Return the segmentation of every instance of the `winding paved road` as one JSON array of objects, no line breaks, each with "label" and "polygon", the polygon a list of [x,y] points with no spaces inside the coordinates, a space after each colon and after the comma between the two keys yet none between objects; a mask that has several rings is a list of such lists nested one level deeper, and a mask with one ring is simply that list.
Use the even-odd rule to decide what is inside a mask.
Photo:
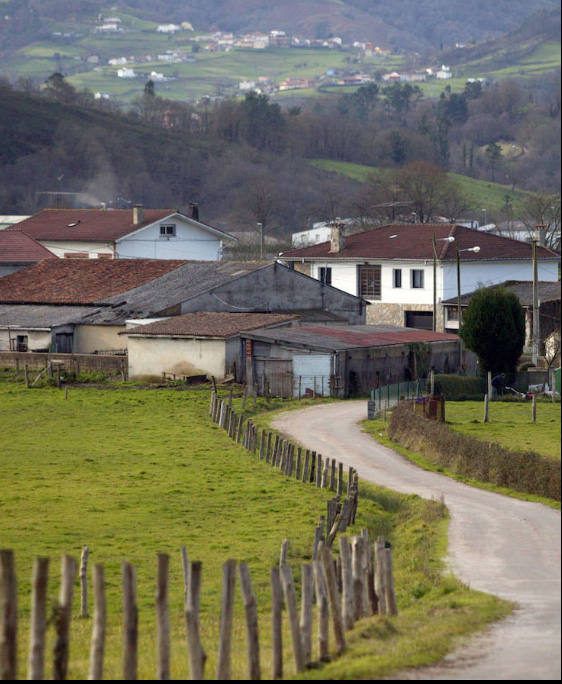
[{"label": "winding paved road", "polygon": [[513,615],[472,639],[436,666],[403,673],[400,678],[477,680],[488,679],[561,679],[561,543],[560,512],[539,504],[531,503],[474,488],[442,475],[422,470],[394,451],[375,442],[356,424],[366,417],[366,401],[322,405],[280,415],[274,420],[274,427],[327,457],[335,458],[355,468],[361,478],[403,493],[414,493],[426,498],[444,497],[451,516],[449,535],[448,562],[455,575],[472,587],[517,602],[518,608]]}]

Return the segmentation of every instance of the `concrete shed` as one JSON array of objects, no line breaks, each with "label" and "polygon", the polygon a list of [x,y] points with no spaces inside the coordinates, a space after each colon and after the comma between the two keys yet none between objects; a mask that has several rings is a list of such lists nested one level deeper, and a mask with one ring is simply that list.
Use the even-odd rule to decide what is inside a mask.
[{"label": "concrete shed", "polygon": [[239,380],[243,372],[243,350],[240,339],[240,332],[258,328],[267,329],[291,324],[299,318],[293,315],[241,313],[200,312],[170,318],[145,325],[138,326],[121,333],[128,337],[129,377],[169,374],[179,377],[212,376],[221,382],[228,374]]},{"label": "concrete shed", "polygon": [[[452,334],[383,325],[361,325],[363,326],[329,327],[305,326],[241,332],[241,338],[246,342],[246,356],[253,361],[246,366],[253,377],[245,377],[246,382],[253,382],[261,394],[267,389],[273,394],[285,397],[315,395],[342,397],[366,394],[379,386],[426,376],[431,368],[439,372],[455,372],[459,365],[459,337]],[[465,361],[474,366],[471,352],[465,352]]]}]

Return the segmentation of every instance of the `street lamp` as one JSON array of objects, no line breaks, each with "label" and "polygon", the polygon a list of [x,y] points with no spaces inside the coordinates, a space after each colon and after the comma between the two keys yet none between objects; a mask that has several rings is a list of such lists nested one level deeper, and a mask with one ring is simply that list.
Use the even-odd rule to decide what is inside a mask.
[{"label": "street lamp", "polygon": [[482,208],[483,220],[483,225],[487,225],[487,212],[486,208]]},{"label": "street lamp", "polygon": [[436,327],[437,305],[437,285],[436,281],[437,267],[437,241],[454,242],[456,237],[452,236],[448,236],[444,238],[436,238],[436,234],[434,232],[433,237],[433,327],[433,332],[436,332],[437,326]]},{"label": "street lamp", "polygon": [[462,369],[463,364],[462,352],[462,340],[460,333],[462,323],[461,300],[461,291],[460,268],[460,252],[470,252],[477,253],[481,250],[479,246],[468,248],[459,249],[457,241],[456,243],[456,253],[457,275],[457,286],[458,294],[457,298],[458,316],[459,346],[459,364]]}]

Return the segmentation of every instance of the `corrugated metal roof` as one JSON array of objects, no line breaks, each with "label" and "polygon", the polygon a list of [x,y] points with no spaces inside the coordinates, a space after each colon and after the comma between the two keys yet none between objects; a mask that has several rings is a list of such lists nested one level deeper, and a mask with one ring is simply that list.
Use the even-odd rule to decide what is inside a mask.
[{"label": "corrugated metal roof", "polygon": [[255,331],[251,333],[242,333],[243,337],[247,337],[289,345],[294,344],[300,346],[333,351],[370,347],[380,347],[405,344],[437,342],[458,341],[458,335],[446,333],[441,333],[418,329],[387,326],[368,325],[364,326],[346,326],[335,328],[326,327],[306,326]]},{"label": "corrugated metal roof", "polygon": [[[504,281],[506,282],[491,286],[487,289],[496,289],[502,287],[516,294],[522,306],[532,306],[533,302],[533,285],[532,281]],[[560,282],[538,281],[538,297],[540,302],[555,301],[561,299],[561,286]],[[476,291],[465,294],[461,296],[461,304],[467,305]],[[456,306],[458,302],[457,296],[444,301],[444,305]]]}]

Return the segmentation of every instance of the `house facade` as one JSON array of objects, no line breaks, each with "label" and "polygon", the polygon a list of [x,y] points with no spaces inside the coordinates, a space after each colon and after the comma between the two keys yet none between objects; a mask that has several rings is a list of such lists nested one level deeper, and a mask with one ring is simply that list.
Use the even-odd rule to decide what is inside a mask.
[{"label": "house facade", "polygon": [[[514,240],[484,233],[462,226],[445,224],[390,224],[345,237],[340,227],[332,228],[331,240],[324,243],[283,253],[280,258],[293,268],[347,292],[368,300],[367,323],[432,329],[435,313],[437,330],[445,330],[442,302],[458,295],[458,273],[460,272],[460,294],[471,292],[483,285],[491,285],[510,280],[532,280],[533,266],[532,246]],[[559,254],[539,246],[536,253],[539,279],[545,281],[558,281]],[[457,247],[459,251],[459,269],[457,269]],[[434,287],[437,306],[434,313]],[[434,236],[436,249],[434,254],[433,242]]]},{"label": "house facade", "polygon": [[192,207],[192,216],[187,216],[178,211],[166,209],[162,210],[145,209],[139,205],[132,209],[122,210],[58,209],[46,209],[8,229],[26,233],[59,258],[88,259],[175,259],[213,261],[222,259],[223,244],[225,240],[237,240],[232,236],[200,221],[197,206]]}]

